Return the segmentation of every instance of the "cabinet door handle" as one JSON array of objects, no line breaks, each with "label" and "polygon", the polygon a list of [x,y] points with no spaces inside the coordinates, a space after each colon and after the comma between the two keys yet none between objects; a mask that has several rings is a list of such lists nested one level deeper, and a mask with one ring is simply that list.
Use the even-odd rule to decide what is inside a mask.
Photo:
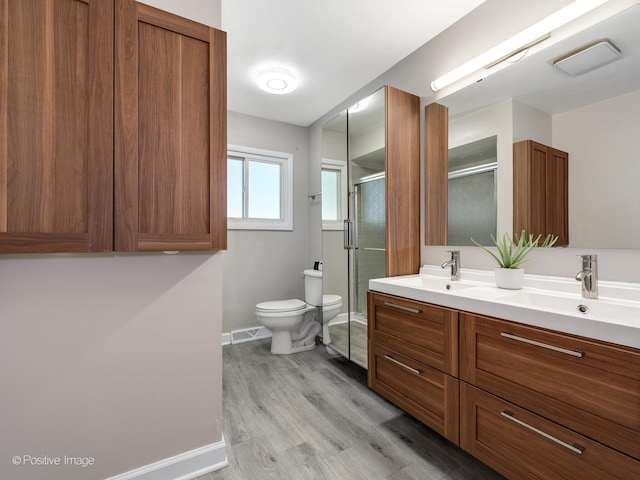
[{"label": "cabinet door handle", "polygon": [[585,449],[585,448],[581,446],[577,445],[572,445],[565,442],[551,435],[528,424],[518,419],[510,412],[505,410],[500,413],[505,418],[546,438],[572,451],[572,452],[582,455]]},{"label": "cabinet door handle", "polygon": [[540,347],[555,351],[561,353],[582,358],[586,354],[582,351],[578,350],[571,350],[543,343],[533,340],[517,336],[510,333],[505,332],[501,332],[501,336],[507,338]]},{"label": "cabinet door handle", "polygon": [[417,375],[419,375],[423,372],[421,370],[415,369],[393,358],[392,356],[388,355],[384,355],[384,358],[401,367],[404,368]]},{"label": "cabinet door handle", "polygon": [[422,310],[412,308],[400,305],[395,304],[391,302],[386,302],[385,300],[384,305],[386,306],[414,313],[418,314],[422,312]]}]

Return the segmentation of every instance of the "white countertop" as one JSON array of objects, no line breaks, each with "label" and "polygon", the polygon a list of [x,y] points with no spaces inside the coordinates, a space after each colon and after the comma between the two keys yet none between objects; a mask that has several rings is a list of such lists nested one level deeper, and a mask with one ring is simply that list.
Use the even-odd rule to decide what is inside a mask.
[{"label": "white countertop", "polygon": [[[599,281],[599,299],[582,299],[580,283],[571,278],[526,275],[522,290],[506,290],[495,287],[493,271],[461,269],[461,280],[456,282],[449,279],[450,272],[437,266],[425,265],[420,270],[420,274],[369,280],[369,289],[376,291],[455,309],[494,317],[640,349],[640,284],[619,282]],[[585,308],[589,310],[585,313],[581,313]]]}]

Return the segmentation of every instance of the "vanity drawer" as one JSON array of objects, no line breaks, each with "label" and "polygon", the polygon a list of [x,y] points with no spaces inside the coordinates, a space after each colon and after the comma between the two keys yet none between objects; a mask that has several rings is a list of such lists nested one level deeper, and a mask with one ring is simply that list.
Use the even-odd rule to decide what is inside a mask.
[{"label": "vanity drawer", "polygon": [[437,432],[456,444],[459,444],[459,380],[444,373],[414,360],[391,349],[369,341],[369,366],[368,375],[369,387],[383,396]]},{"label": "vanity drawer", "polygon": [[625,480],[640,478],[640,462],[603,445],[463,382],[460,382],[460,419],[461,425],[460,446],[477,458],[512,480],[556,480],[560,479]]},{"label": "vanity drawer", "polygon": [[640,351],[584,338],[501,320],[461,312],[460,327],[460,347],[461,353],[460,378],[465,381],[636,458],[640,458]]},{"label": "vanity drawer", "polygon": [[453,376],[458,376],[458,311],[384,294],[368,292],[368,334],[370,340],[389,347],[423,363]]}]

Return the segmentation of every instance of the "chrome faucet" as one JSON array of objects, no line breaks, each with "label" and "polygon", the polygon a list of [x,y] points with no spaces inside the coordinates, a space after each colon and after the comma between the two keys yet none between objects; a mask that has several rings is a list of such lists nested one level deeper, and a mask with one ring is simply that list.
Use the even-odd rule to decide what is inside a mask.
[{"label": "chrome faucet", "polygon": [[578,281],[582,282],[582,298],[598,298],[597,262],[597,255],[585,254],[587,255],[579,255],[582,259],[582,270],[576,274],[575,279]]},{"label": "chrome faucet", "polygon": [[454,251],[447,251],[447,253],[451,253],[451,259],[443,263],[442,263],[441,267],[444,269],[450,266],[451,268],[451,280],[456,281],[460,280],[460,253],[459,249]]}]

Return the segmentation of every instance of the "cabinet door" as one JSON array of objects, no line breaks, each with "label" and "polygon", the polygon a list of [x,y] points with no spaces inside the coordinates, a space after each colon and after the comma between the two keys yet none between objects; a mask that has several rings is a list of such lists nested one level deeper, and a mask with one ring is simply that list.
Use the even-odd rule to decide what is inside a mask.
[{"label": "cabinet door", "polygon": [[544,238],[548,234],[558,235],[557,245],[568,245],[568,153],[528,140],[513,144],[513,164],[514,234],[519,234],[524,229],[529,234],[540,235]]},{"label": "cabinet door", "polygon": [[386,207],[386,247],[387,257],[386,276],[394,276],[418,273],[420,266],[420,119],[419,97],[391,87],[386,87],[385,103],[386,125],[386,186],[387,190]]},{"label": "cabinet door", "polygon": [[371,341],[382,344],[401,352],[414,359],[453,376],[458,376],[458,311],[370,291],[368,295],[368,334]]},{"label": "cabinet door", "polygon": [[460,379],[492,393],[640,460],[640,354],[638,350],[501,320],[466,313],[460,315],[460,351],[466,353],[460,357]]},{"label": "cabinet door", "polygon": [[226,248],[226,35],[222,32],[131,0],[116,0],[115,137],[115,246],[117,251],[158,250],[216,250]]},{"label": "cabinet door", "polygon": [[100,0],[3,0],[0,6],[0,252],[77,252],[108,251],[112,249],[113,99],[113,2]]},{"label": "cabinet door", "polygon": [[368,380],[370,388],[379,393],[455,444],[459,444],[459,383],[458,379],[415,360],[385,346],[369,341],[369,363]]},{"label": "cabinet door", "polygon": [[640,478],[640,462],[535,414],[460,381],[460,446],[477,458],[512,480],[555,480],[559,479],[624,480]]},{"label": "cabinet door", "polygon": [[550,148],[545,168],[546,180],[546,232],[558,235],[557,245],[565,245],[569,243],[568,226],[568,153],[556,149]]},{"label": "cabinet door", "polygon": [[546,208],[546,170],[548,151],[547,147],[532,141],[524,141],[514,145],[513,167],[514,171],[514,234],[519,234],[524,229],[529,234],[546,236]]}]

